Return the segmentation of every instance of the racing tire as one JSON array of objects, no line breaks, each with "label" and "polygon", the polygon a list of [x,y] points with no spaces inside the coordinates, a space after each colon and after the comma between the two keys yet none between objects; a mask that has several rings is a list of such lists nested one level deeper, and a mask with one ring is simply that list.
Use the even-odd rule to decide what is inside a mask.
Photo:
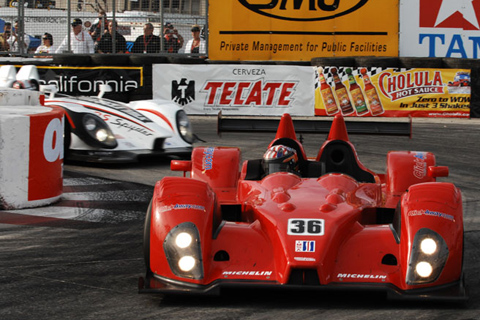
[{"label": "racing tire", "polygon": [[146,270],[146,279],[147,279],[153,276],[153,272],[151,271],[150,264],[150,233],[151,219],[152,205],[153,197],[150,202],[146,213],[144,227],[143,248],[144,258]]}]

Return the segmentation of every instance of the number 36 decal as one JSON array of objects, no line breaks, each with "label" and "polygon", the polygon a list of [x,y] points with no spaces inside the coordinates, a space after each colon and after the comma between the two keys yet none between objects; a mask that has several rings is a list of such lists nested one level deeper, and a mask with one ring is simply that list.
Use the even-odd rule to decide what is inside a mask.
[{"label": "number 36 decal", "polygon": [[324,219],[288,219],[288,230],[287,235],[301,235],[320,236],[324,235]]}]

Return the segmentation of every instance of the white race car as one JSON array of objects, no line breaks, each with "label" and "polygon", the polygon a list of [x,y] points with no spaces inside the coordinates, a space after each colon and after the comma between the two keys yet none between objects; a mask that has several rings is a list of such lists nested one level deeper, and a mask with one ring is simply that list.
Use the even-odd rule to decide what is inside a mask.
[{"label": "white race car", "polygon": [[12,86],[26,89],[30,86],[38,86],[40,90],[46,94],[45,105],[50,107],[57,106],[65,110],[64,134],[65,154],[66,159],[90,162],[133,162],[138,160],[139,156],[160,155],[173,155],[181,157],[190,157],[195,136],[192,131],[191,124],[186,113],[176,105],[168,101],[154,100],[141,100],[132,102],[128,104],[103,98],[104,93],[112,90],[108,85],[101,85],[99,96],[71,96],[56,94],[56,87],[51,85],[46,86],[35,84],[35,79],[38,79],[38,72],[35,66],[23,66],[16,75],[16,81]]}]

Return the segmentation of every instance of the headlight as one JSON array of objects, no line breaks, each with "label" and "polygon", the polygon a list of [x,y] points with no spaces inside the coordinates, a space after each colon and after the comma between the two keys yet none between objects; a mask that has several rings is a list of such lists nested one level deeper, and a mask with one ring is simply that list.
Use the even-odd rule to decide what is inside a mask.
[{"label": "headlight", "polygon": [[412,285],[428,283],[434,282],[440,275],[448,258],[449,252],[448,248],[443,238],[437,233],[432,230],[425,228],[418,231],[415,235],[410,256],[406,279],[407,284]]},{"label": "headlight", "polygon": [[185,232],[182,232],[178,234],[175,239],[175,242],[178,247],[183,249],[189,247],[192,243],[192,237],[189,233]]},{"label": "headlight", "polygon": [[85,142],[95,147],[105,148],[112,149],[117,147],[117,142],[112,132],[108,126],[102,119],[95,115],[87,113],[83,115],[82,121],[84,130],[86,134]]},{"label": "headlight", "polygon": [[191,256],[185,256],[181,258],[180,257],[178,264],[181,271],[188,272],[192,270],[195,267],[196,263],[196,259]]},{"label": "headlight", "polygon": [[200,242],[200,238],[198,230],[194,224],[190,222],[186,222],[176,226],[176,227],[171,230],[165,239],[163,247],[170,267],[173,273],[179,277],[195,279],[203,279],[203,269]]},{"label": "headlight", "polygon": [[431,238],[424,238],[420,243],[420,248],[422,252],[428,255],[435,253],[437,246],[436,241]]},{"label": "headlight", "polygon": [[194,137],[192,129],[191,124],[186,113],[183,110],[179,110],[176,115],[177,128],[183,140],[190,144],[194,142]]}]

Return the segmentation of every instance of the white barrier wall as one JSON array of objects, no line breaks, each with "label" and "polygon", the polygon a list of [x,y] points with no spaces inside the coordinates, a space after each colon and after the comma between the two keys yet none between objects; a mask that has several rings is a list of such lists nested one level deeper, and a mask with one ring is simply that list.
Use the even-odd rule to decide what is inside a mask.
[{"label": "white barrier wall", "polygon": [[40,105],[41,94],[37,92],[24,90],[2,89],[0,93],[0,209],[15,209],[47,205],[56,201],[61,197],[63,185],[63,109],[46,107]]}]

